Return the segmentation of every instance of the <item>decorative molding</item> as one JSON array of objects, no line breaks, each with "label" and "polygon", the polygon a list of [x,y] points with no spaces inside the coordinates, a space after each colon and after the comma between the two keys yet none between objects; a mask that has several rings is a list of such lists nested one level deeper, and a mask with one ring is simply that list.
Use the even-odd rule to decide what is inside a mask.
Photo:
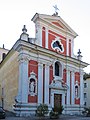
[{"label": "decorative molding", "polygon": [[[62,79],[63,75],[63,62],[59,61],[60,60],[55,60],[53,63],[53,76],[57,79]],[[58,62],[59,64],[59,73],[60,71],[59,76],[55,76],[55,63]],[[62,69],[61,73],[60,70],[60,69]],[[60,65],[61,65],[61,66],[60,67]]]},{"label": "decorative molding", "polygon": [[19,53],[18,60],[20,63],[29,61],[30,58],[29,55],[21,53],[20,55]]},{"label": "decorative molding", "polygon": [[78,99],[80,98],[80,89],[78,81],[76,79],[75,88],[75,98]]},{"label": "decorative molding", "polygon": [[56,37],[55,40],[52,41],[51,46],[53,50],[57,50],[57,52],[59,52],[63,53],[64,51],[64,47],[62,43],[61,42],[60,37]]},{"label": "decorative molding", "polygon": [[34,96],[37,95],[37,80],[36,75],[33,71],[30,73],[29,82],[29,92],[30,96]]}]

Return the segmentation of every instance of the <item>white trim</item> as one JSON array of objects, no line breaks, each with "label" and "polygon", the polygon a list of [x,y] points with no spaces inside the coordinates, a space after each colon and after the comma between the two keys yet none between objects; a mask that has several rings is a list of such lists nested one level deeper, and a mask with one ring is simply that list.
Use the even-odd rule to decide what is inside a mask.
[{"label": "white trim", "polygon": [[[58,79],[62,79],[63,78],[63,63],[61,61],[55,60],[53,63],[53,75],[55,79],[56,77],[56,81]],[[62,68],[62,71],[61,72],[59,71],[60,72],[59,74],[59,76],[55,76],[55,63],[58,62],[62,67],[58,66],[61,68],[58,69]],[[60,74],[60,73],[61,73],[61,76]]]},{"label": "white trim", "polygon": [[70,105],[70,72],[67,68],[67,83],[68,87],[67,92],[67,105]]},{"label": "white trim", "polygon": [[[75,94],[75,98],[78,99],[80,98],[80,89],[79,85],[78,80],[76,80],[75,87],[77,86],[78,88],[78,92],[77,95],[78,93],[77,97]],[[74,87],[74,89],[75,89],[75,88]],[[74,93],[75,93],[75,92],[74,91]]]},{"label": "white trim", "polygon": [[54,105],[54,94],[61,94],[62,96],[62,104],[64,107],[65,103],[65,91],[61,90],[55,90],[57,89],[53,90],[55,89],[51,89],[51,105],[53,109]]},{"label": "white trim", "polygon": [[45,77],[44,90],[44,100],[45,104],[47,104],[48,106],[49,102],[49,66],[47,65],[45,65]]},{"label": "white trim", "polygon": [[[55,40],[52,40],[51,46],[53,50],[57,50],[57,52],[59,52],[63,53],[64,51],[64,47],[62,43],[61,42],[60,37],[56,37]],[[62,51],[59,47],[53,47],[53,44],[57,41],[58,41],[62,47]]]},{"label": "white trim", "polygon": [[83,72],[80,72],[80,105],[83,106],[84,104],[84,94],[83,96],[84,91],[83,87],[84,83],[83,78]]},{"label": "white trim", "polygon": [[67,52],[66,50],[67,54],[66,52],[67,56],[69,56],[69,38],[65,38],[67,39],[66,46],[66,48]]},{"label": "white trim", "polygon": [[35,27],[36,27],[36,31],[37,31],[35,38],[36,36],[36,44],[39,44],[37,45],[42,46],[42,27],[38,22]]},{"label": "white trim", "polygon": [[71,57],[74,57],[74,41],[75,40],[71,39]]},{"label": "white trim", "polygon": [[44,29],[47,30],[45,32],[46,40],[46,44],[45,45],[47,46],[45,46],[48,50],[48,28]]},{"label": "white trim", "polygon": [[[18,56],[20,57],[19,60],[19,85],[18,96],[16,97],[17,101],[18,102],[27,103],[28,101],[28,61],[27,56],[23,55],[20,56],[22,57]],[[25,71],[25,72],[24,73],[24,71]]]},{"label": "white trim", "polygon": [[35,87],[34,90],[35,88],[35,92],[30,92],[30,86],[29,86],[29,90],[28,91],[30,95],[30,96],[34,96],[37,95],[37,81],[36,74],[33,72],[30,73],[29,81],[29,85],[30,85],[30,80],[33,79],[34,79],[35,83],[34,83],[33,87]]},{"label": "white trim", "polygon": [[71,90],[72,88],[71,94],[72,98],[71,99],[71,103],[73,106],[74,102],[74,97],[75,99],[74,92],[75,91],[74,84],[75,78],[75,74],[72,70],[71,74],[72,72],[72,76],[71,81],[72,79],[71,83],[72,87]]},{"label": "white trim", "polygon": [[39,63],[38,64],[38,104],[42,103],[41,104],[43,103],[43,64]]}]

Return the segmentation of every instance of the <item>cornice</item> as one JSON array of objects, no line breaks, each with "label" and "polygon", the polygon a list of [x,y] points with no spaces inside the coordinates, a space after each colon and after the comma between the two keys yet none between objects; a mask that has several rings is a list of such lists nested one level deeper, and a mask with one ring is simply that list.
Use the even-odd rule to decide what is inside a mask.
[{"label": "cornice", "polygon": [[22,49],[28,51],[28,53],[30,53],[34,54],[32,53],[36,54],[37,57],[41,56],[39,55],[44,56],[48,58],[51,58],[52,62],[54,59],[62,61],[66,64],[71,64],[78,67],[82,67],[83,68],[88,66],[89,64],[82,61],[79,61],[78,59],[67,56],[62,55],[57,53],[57,52],[52,51],[45,48],[43,48],[37,45],[21,40],[18,40],[14,46],[14,49],[18,51],[19,53]]}]

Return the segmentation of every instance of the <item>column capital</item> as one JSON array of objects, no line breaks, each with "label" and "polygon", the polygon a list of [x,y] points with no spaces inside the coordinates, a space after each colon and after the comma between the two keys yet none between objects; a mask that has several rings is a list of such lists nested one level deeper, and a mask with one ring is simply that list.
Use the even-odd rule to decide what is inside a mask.
[{"label": "column capital", "polygon": [[29,61],[29,55],[21,54],[19,54],[18,59],[19,62],[22,63],[20,62],[25,62]]},{"label": "column capital", "polygon": [[52,63],[49,61],[46,62],[45,60],[41,59],[38,58],[38,64],[45,64],[46,66],[50,66]]}]

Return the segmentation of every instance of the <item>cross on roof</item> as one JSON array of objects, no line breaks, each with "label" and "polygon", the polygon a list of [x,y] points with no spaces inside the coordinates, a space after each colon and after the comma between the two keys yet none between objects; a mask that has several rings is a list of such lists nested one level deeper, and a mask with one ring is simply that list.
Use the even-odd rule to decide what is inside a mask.
[{"label": "cross on roof", "polygon": [[55,6],[53,6],[55,10],[55,13],[59,13],[57,11],[59,10],[56,4]]},{"label": "cross on roof", "polygon": [[79,48],[78,55],[79,56],[81,56],[81,52]]}]

